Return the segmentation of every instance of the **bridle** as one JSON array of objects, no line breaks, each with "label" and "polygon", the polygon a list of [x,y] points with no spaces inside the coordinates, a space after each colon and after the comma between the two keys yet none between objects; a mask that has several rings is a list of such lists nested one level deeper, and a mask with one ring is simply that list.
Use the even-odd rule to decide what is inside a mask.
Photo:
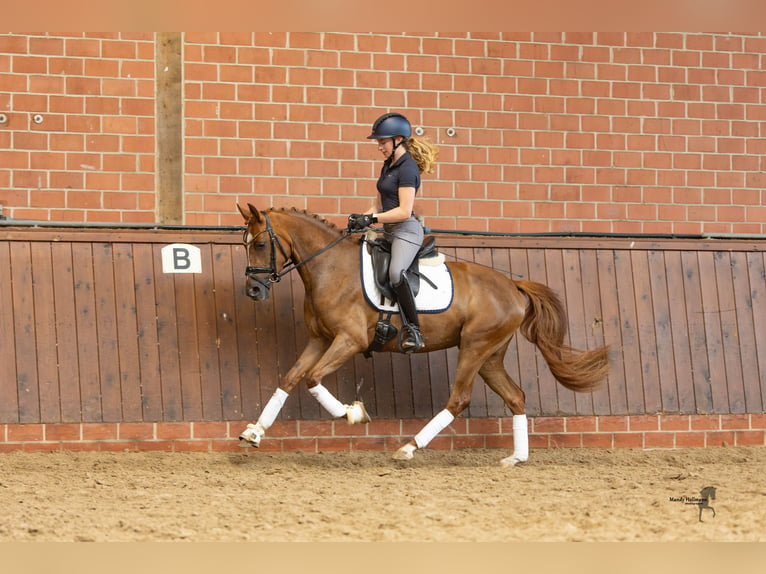
[{"label": "bridle", "polygon": [[[259,282],[266,286],[271,283],[275,283],[280,281],[282,276],[294,268],[295,264],[287,270],[283,269],[280,273],[276,266],[276,259],[277,247],[285,258],[286,263],[292,260],[285,250],[279,238],[272,227],[269,216],[266,212],[261,212],[265,219],[266,227],[270,242],[270,262],[269,267],[255,266],[248,265],[245,270],[245,275],[249,278]],[[255,242],[260,233],[248,242],[248,228],[246,228],[243,235],[243,242],[246,247],[246,251],[249,252],[250,245]],[[257,276],[261,274],[268,274],[268,284],[264,282],[262,278]]]},{"label": "bridle", "polygon": [[[270,284],[279,282],[283,276],[307,263],[314,258],[329,250],[346,238],[350,237],[350,233],[344,231],[342,235],[323,248],[309,256],[299,263],[295,262],[291,255],[288,255],[281,242],[274,230],[267,212],[261,211],[265,221],[266,229],[248,241],[248,227],[244,228],[243,241],[249,254],[250,246],[264,231],[268,233],[270,244],[270,259],[268,267],[247,265],[244,275],[268,288]],[[276,262],[277,248],[286,260],[282,269],[278,271]],[[266,280],[258,275],[268,274]]]}]

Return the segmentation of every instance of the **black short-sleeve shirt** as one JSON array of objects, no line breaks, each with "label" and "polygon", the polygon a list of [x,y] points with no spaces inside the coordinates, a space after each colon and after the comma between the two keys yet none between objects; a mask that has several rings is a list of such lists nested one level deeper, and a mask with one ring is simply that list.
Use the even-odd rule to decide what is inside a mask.
[{"label": "black short-sleeve shirt", "polygon": [[388,160],[384,162],[377,184],[377,189],[381,196],[381,205],[384,212],[390,210],[399,206],[399,199],[398,190],[402,187],[412,187],[417,191],[420,187],[421,182],[420,177],[420,172],[417,164],[408,151],[402,156],[392,166]]}]

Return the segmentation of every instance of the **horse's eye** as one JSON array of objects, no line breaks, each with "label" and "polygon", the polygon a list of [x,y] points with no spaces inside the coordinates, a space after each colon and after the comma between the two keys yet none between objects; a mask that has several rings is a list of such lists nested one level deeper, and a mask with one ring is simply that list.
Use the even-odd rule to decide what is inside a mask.
[{"label": "horse's eye", "polygon": [[262,249],[266,247],[266,242],[264,241],[258,241],[253,244],[256,249]]}]

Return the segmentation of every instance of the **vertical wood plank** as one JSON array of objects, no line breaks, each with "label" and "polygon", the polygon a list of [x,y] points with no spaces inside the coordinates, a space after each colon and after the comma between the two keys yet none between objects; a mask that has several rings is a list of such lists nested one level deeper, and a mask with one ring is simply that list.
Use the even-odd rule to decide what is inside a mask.
[{"label": "vertical wood plank", "polygon": [[173,275],[163,273],[162,267],[161,252],[162,245],[152,244],[152,254],[155,300],[155,313],[157,325],[157,335],[159,356],[163,413],[163,420],[171,422],[184,420],[181,379],[175,284]]},{"label": "vertical wood plank", "polygon": [[[567,317],[569,313],[567,295],[564,276],[563,259],[563,251],[558,249],[550,250],[546,250],[545,256],[548,285],[555,291],[563,303]],[[557,406],[556,414],[576,414],[575,393],[556,382],[554,384]],[[571,321],[568,319],[566,342],[571,343]],[[546,368],[548,377],[553,378],[549,371]]]},{"label": "vertical wood plank", "polygon": [[[708,381],[712,403],[713,413],[729,413],[729,407],[726,395],[726,375],[725,354],[721,321],[722,310],[719,301],[719,294],[716,281],[715,256],[714,252],[700,252],[698,255],[702,301],[703,320],[707,343],[707,350],[709,369],[709,377]],[[733,312],[730,308],[727,312]]]},{"label": "vertical wood plank", "polygon": [[[757,372],[760,385],[760,396],[761,405],[759,409],[756,397],[752,400],[753,409],[748,412],[763,412],[766,407],[766,253],[747,253],[747,261],[750,290],[755,345],[756,361],[747,363],[747,369],[754,368]],[[757,389],[753,389],[753,393],[757,395]]]},{"label": "vertical wood plank", "polygon": [[[478,374],[474,378],[474,385],[472,391],[472,395],[471,404],[469,409],[472,417],[487,417],[489,412],[491,401],[499,401],[499,397],[490,391]],[[475,264],[491,268],[492,260],[492,255],[489,249],[485,248],[477,248],[473,250],[472,258]],[[439,408],[436,404],[434,408]]]},{"label": "vertical wood plank", "polygon": [[97,311],[94,283],[93,250],[91,243],[73,243],[72,248],[72,258],[74,277],[74,291],[77,332],[77,352],[79,363],[79,377],[81,397],[82,422],[99,422],[103,421],[101,405],[101,387],[100,383]]},{"label": "vertical wood plank", "polygon": [[[665,251],[664,255],[668,294],[668,304],[672,335],[672,347],[673,363],[678,400],[678,410],[682,413],[695,413],[696,409],[690,337],[689,325],[687,319],[687,307],[685,286],[686,282],[680,251]],[[672,390],[668,390],[668,394],[672,395]]]},{"label": "vertical wood plank", "polygon": [[183,81],[182,34],[177,32],[158,32],[155,37],[156,118],[157,142],[157,189],[158,211],[160,222],[166,224],[183,224]]},{"label": "vertical wood plank", "polygon": [[197,324],[197,307],[193,274],[173,274],[175,292],[178,350],[180,373],[183,420],[203,420],[200,363],[199,340]]},{"label": "vertical wood plank", "polygon": [[683,252],[681,258],[685,278],[684,287],[686,306],[686,318],[689,329],[689,337],[692,362],[692,374],[694,385],[695,413],[706,414],[714,412],[710,382],[710,369],[708,363],[707,340],[705,325],[698,254],[694,252]]},{"label": "vertical wood plank", "polygon": [[654,313],[654,304],[651,287],[651,275],[648,262],[647,252],[643,250],[631,252],[632,271],[634,280],[636,320],[643,387],[643,399],[642,412],[649,414],[657,413],[662,411],[662,405],[658,365],[656,326],[656,319]]},{"label": "vertical wood plank", "polygon": [[760,373],[755,335],[754,310],[747,253],[741,252],[731,252],[731,267],[733,287],[734,305],[736,313],[738,349],[740,353],[738,367],[742,376],[743,396],[743,412],[758,412],[763,410],[762,398],[760,392]]},{"label": "vertical wood plank", "polygon": [[664,412],[677,412],[679,407],[678,395],[677,391],[674,352],[674,336],[672,327],[668,294],[668,280],[666,276],[666,264],[663,252],[654,250],[647,253],[649,269],[649,278],[656,339],[657,367],[660,389],[660,410]]},{"label": "vertical wood plank", "polygon": [[[515,346],[512,342],[511,348],[515,347],[515,354],[517,358],[518,365],[515,371],[508,371],[511,376],[522,389],[525,394],[526,413],[531,416],[541,416],[542,410],[537,368],[538,352],[535,346],[530,343],[517,331],[515,338]],[[527,250],[521,249],[512,249],[509,254],[510,268],[514,278],[529,278],[527,255]]]},{"label": "vertical wood plank", "polygon": [[16,341],[16,361],[19,419],[20,423],[33,423],[40,422],[40,412],[34,315],[33,282],[30,246],[29,242],[13,242],[10,246],[11,272],[13,284],[12,295],[14,314],[14,330]]},{"label": "vertical wood plank", "polygon": [[216,331],[217,335],[216,344],[218,352],[220,371],[222,411],[223,420],[242,420],[243,417],[239,370],[240,361],[238,352],[236,323],[237,319],[235,298],[236,294],[232,263],[233,258],[231,246],[225,245],[212,245],[212,272],[214,280],[214,293],[216,316]]},{"label": "vertical wood plank", "polygon": [[34,317],[35,325],[40,418],[40,422],[57,422],[61,421],[57,347],[52,265],[50,244],[42,242],[31,242],[31,265],[33,280]]},{"label": "vertical wood plank", "polygon": [[139,334],[137,320],[136,291],[136,280],[133,259],[133,245],[124,243],[117,243],[112,246],[114,277],[114,290],[119,363],[119,373],[122,413],[122,421],[143,421],[143,413],[141,391],[141,363],[139,351]]},{"label": "vertical wood plank", "polygon": [[215,302],[216,294],[215,276],[213,266],[212,246],[206,245],[200,251],[203,274],[193,274],[194,281],[195,301],[198,335],[197,339],[199,359],[201,400],[202,404],[202,420],[221,420],[223,414],[221,371],[219,361],[219,353],[220,337],[218,332]]},{"label": "vertical wood plank", "polygon": [[625,386],[627,401],[628,414],[640,414],[644,412],[642,385],[643,381],[639,343],[638,324],[636,313],[636,306],[631,253],[629,251],[615,250],[614,255],[614,261],[621,326],[623,349],[623,358],[625,365]]},{"label": "vertical wood plank", "polygon": [[72,243],[51,243],[54,301],[56,317],[56,330],[60,401],[61,422],[82,422],[80,380],[80,372],[78,352],[77,321],[72,253]]},{"label": "vertical wood plank", "polygon": [[[593,349],[612,342],[605,340],[603,321],[603,314],[600,297],[600,280],[598,272],[597,250],[580,250],[579,259],[581,274],[581,284],[583,300],[585,334],[586,338],[586,348]],[[603,385],[591,394],[592,414],[603,415],[610,414],[608,382],[604,381]],[[610,367],[614,369],[614,362],[610,360]]]},{"label": "vertical wood plank", "polygon": [[607,385],[610,407],[610,414],[615,415],[628,414],[626,384],[624,344],[622,337],[621,320],[617,287],[617,282],[614,250],[597,250],[597,260],[599,272],[599,286],[603,317],[602,315],[605,340],[610,342],[613,346],[614,365],[608,376]]},{"label": "vertical wood plank", "polygon": [[[540,416],[555,416],[560,414],[557,397],[557,388],[558,384],[553,377],[540,352],[533,345],[537,387],[537,393],[540,399]],[[545,249],[529,249],[528,254],[528,271],[530,280],[550,286],[547,277]]]},{"label": "vertical wood plank", "polygon": [[[586,322],[582,272],[579,250],[563,249],[561,253],[562,259],[564,293],[567,301],[568,328],[570,343],[574,348],[583,349],[588,349],[588,343],[586,331]],[[573,393],[574,405],[574,413],[581,415],[593,415],[593,400],[592,393],[587,393]]]},{"label": "vertical wood plank", "polygon": [[725,372],[725,388],[721,389],[725,394],[727,407],[725,413],[745,413],[745,396],[742,366],[741,346],[743,341],[740,335],[735,298],[735,287],[733,277],[733,269],[734,261],[730,253],[721,251],[714,253],[715,274],[719,308]]},{"label": "vertical wood plank", "polygon": [[133,285],[136,319],[138,363],[142,420],[154,422],[166,420],[163,405],[163,379],[160,360],[159,315],[160,305],[157,304],[157,298],[154,265],[154,253],[150,244],[140,243],[132,245],[134,278]]},{"label": "vertical wood plank", "polygon": [[19,412],[16,363],[15,316],[12,290],[13,290],[12,272],[10,252],[10,242],[2,241],[0,245],[0,364],[2,364],[2,374],[0,378],[0,423],[19,423]]},{"label": "vertical wood plank", "polygon": [[102,421],[117,422],[122,421],[122,394],[120,382],[116,316],[116,298],[115,294],[112,243],[95,243],[92,245],[94,272],[95,321],[98,342],[99,370],[99,378],[101,393]]}]

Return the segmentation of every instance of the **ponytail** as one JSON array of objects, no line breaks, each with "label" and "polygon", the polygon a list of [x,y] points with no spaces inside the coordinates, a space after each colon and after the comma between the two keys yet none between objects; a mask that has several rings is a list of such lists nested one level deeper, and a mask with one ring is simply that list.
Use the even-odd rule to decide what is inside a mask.
[{"label": "ponytail", "polygon": [[433,173],[435,164],[439,154],[438,148],[427,139],[416,137],[412,137],[407,139],[405,144],[406,148],[415,161],[421,173]]}]

